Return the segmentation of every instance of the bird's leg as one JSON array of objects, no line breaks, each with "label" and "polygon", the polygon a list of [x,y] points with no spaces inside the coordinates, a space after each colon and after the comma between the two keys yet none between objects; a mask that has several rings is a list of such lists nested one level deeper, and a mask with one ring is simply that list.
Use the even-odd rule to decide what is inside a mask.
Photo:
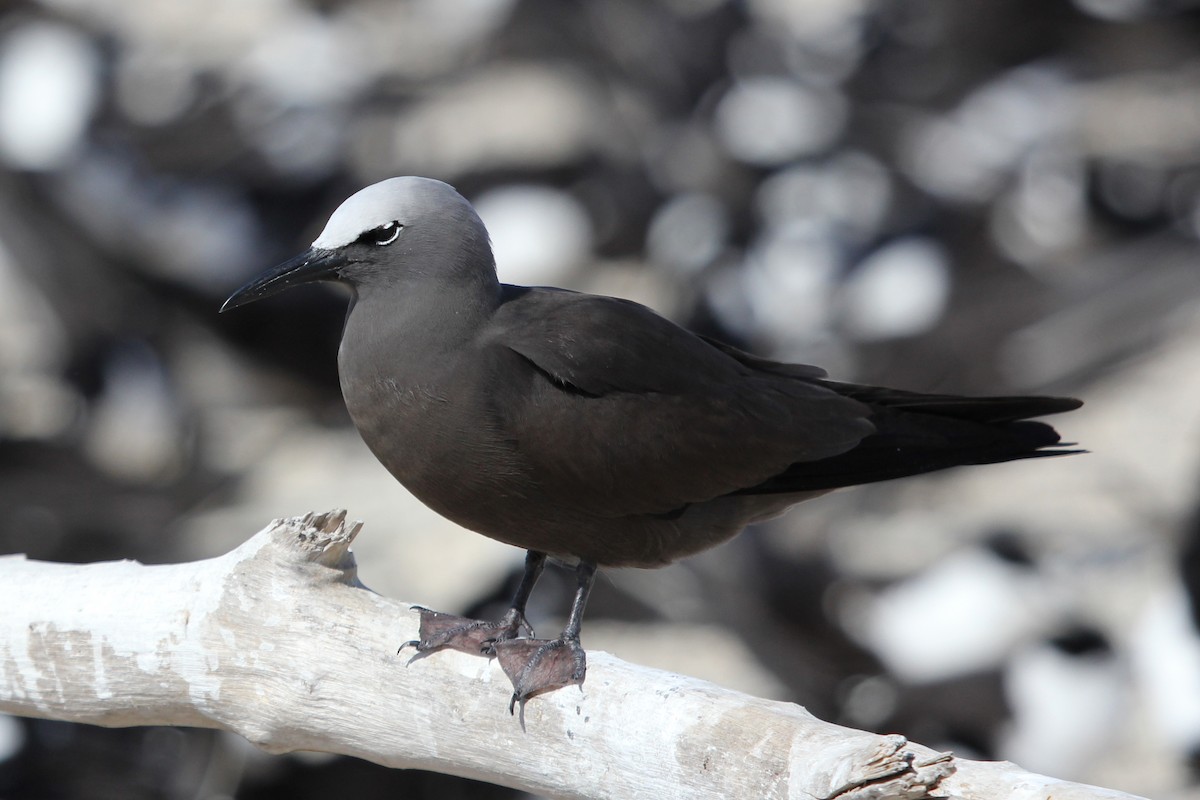
[{"label": "bird's leg", "polygon": [[581,561],[576,569],[578,583],[568,622],[560,637],[554,640],[522,639],[497,643],[495,650],[501,665],[514,687],[509,709],[512,714],[515,705],[519,703],[523,717],[525,703],[534,696],[573,684],[582,685],[586,672],[586,654],[579,641],[582,619],[597,569],[594,563]]},{"label": "bird's leg", "polygon": [[419,639],[405,642],[400,649],[412,645],[420,654],[446,648],[454,649],[471,654],[494,656],[496,643],[516,638],[523,632],[531,637],[534,633],[525,618],[526,605],[545,564],[546,556],[543,552],[531,551],[527,553],[523,577],[508,611],[502,619],[496,622],[482,621],[435,611],[418,606],[414,607],[420,614]]}]

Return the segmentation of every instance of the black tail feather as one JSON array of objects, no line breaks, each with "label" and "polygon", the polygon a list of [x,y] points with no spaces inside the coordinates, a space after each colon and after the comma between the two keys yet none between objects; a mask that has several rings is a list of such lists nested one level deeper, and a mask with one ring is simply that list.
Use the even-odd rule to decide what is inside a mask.
[{"label": "black tail feather", "polygon": [[1064,448],[1056,430],[1045,422],[1031,421],[1030,417],[1070,411],[1083,405],[1078,399],[1053,397],[994,397],[974,398],[945,395],[926,395],[884,388],[820,381],[826,387],[871,406],[876,432],[845,453],[817,461],[796,463],[780,474],[739,494],[770,494],[825,490],[920,474],[962,465],[986,464],[1072,454],[1085,451]]},{"label": "black tail feather", "polygon": [[924,394],[887,388],[852,384],[823,380],[821,384],[839,393],[870,405],[923,414],[989,423],[1011,422],[1074,410],[1082,406],[1082,401],[1072,398],[1041,396],[970,397],[951,395]]}]

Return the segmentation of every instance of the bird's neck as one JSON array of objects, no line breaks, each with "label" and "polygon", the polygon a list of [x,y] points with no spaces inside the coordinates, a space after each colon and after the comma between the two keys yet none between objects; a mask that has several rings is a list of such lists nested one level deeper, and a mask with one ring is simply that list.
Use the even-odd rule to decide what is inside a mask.
[{"label": "bird's neck", "polygon": [[417,275],[389,286],[357,287],[354,302],[347,317],[341,345],[340,362],[366,353],[387,354],[394,365],[412,356],[428,360],[457,352],[468,345],[486,325],[500,303],[501,287],[493,274],[449,282],[441,278],[435,285],[425,285],[427,278]]}]

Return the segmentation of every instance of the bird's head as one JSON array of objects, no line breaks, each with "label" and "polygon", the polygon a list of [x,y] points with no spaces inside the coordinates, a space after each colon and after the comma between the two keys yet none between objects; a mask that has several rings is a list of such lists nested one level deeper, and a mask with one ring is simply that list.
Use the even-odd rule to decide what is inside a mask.
[{"label": "bird's head", "polygon": [[486,230],[468,201],[449,185],[433,179],[412,176],[391,178],[364,188],[348,198],[334,212],[310,249],[258,276],[232,294],[222,305],[222,312],[275,294],[298,284],[316,281],[337,281],[350,284],[357,289],[413,276],[431,275],[448,280],[462,277],[495,281],[494,265]]}]

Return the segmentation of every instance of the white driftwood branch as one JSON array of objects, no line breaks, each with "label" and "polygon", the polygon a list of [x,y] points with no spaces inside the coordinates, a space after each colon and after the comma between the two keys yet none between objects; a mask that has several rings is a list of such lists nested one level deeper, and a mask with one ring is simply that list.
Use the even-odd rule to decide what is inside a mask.
[{"label": "white driftwood branch", "polygon": [[112,726],[152,724],[212,727],[234,731],[268,751],[316,750],[352,755],[388,766],[437,770],[563,798],[663,798],[732,797],[864,800],[887,797],[1038,798],[1129,798],[1124,794],[1032,775],[1010,764],[964,761],[911,744],[898,735],[881,736],[821,722],[797,705],[762,700],[689,678],[628,664],[601,652],[591,652],[584,691],[571,688],[533,699],[526,709],[526,729],[506,712],[511,689],[497,663],[448,651],[411,661],[396,645],[416,636],[418,619],[409,606],[378,596],[360,585],[349,546],[362,524],[344,525],[345,511],[279,520],[224,557],[161,567],[128,562],[70,565],[28,561],[21,556],[0,557],[0,712]]}]

